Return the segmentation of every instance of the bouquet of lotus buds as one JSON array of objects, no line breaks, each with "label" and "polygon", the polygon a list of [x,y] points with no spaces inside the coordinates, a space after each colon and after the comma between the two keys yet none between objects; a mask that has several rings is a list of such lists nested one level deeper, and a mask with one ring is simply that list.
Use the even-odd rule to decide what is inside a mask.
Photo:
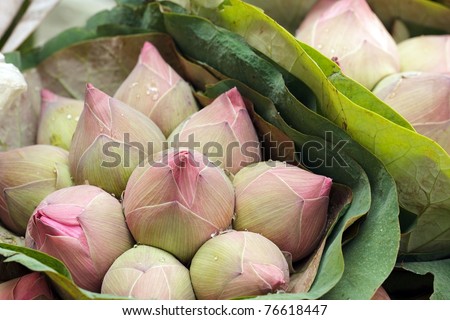
[{"label": "bouquet of lotus buds", "polygon": [[[445,277],[450,275],[450,139],[449,133],[450,114],[450,39],[448,25],[440,21],[450,10],[445,4],[411,0],[411,10],[393,18],[396,2],[391,3],[387,14],[375,1],[356,0],[280,1],[120,1],[115,8],[97,13],[81,28],[67,29],[41,47],[4,53],[0,65],[0,299],[329,299],[450,298]],[[432,12],[437,18],[418,27],[414,19],[418,11]],[[435,275],[434,281],[420,280],[416,287],[404,279],[418,279],[427,272]],[[250,3],[264,7],[266,13]]]}]

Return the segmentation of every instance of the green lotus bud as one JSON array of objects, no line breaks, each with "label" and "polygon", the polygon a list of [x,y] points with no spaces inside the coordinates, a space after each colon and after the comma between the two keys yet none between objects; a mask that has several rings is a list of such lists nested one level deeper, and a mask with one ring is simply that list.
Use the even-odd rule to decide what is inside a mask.
[{"label": "green lotus bud", "polygon": [[400,61],[401,71],[417,71],[443,73],[450,73],[450,35],[431,35],[427,36],[421,36],[408,39],[398,44],[398,49],[400,57]]},{"label": "green lotus bud", "polygon": [[154,162],[135,169],[128,182],[124,195],[123,205],[127,224],[137,242],[160,248],[171,253],[184,263],[188,263],[201,245],[214,235],[227,228],[231,224],[235,200],[233,186],[223,171],[208,161],[207,157],[196,151],[170,149],[155,156]]},{"label": "green lotus bud", "polygon": [[126,103],[149,117],[161,130],[166,137],[184,120],[189,116],[199,110],[198,109],[189,84],[180,77],[163,59],[156,48],[149,42],[145,42],[140,54],[139,59],[137,64],[131,73],[115,93],[114,97]]},{"label": "green lotus bud", "polygon": [[411,123],[418,133],[422,134],[434,140],[438,143],[450,154],[450,138],[449,134],[450,126],[450,75],[446,74],[435,73],[405,72],[406,73],[395,74],[385,78],[377,85],[373,92],[380,98],[401,114],[407,120]]},{"label": "green lotus bud", "polygon": [[312,173],[294,166],[275,161],[261,162],[244,168],[234,177],[233,182],[236,194],[236,216],[232,227],[237,230],[246,230],[259,233],[271,240],[282,250],[291,254],[293,261],[297,261],[311,253],[319,243],[326,225],[330,190],[332,183],[330,178]]},{"label": "green lotus bud", "polygon": [[124,190],[128,179],[135,167],[154,153],[163,150],[165,138],[160,129],[148,118],[141,113],[122,102],[109,96],[88,83],[86,91],[85,105],[74,134],[69,154],[70,169],[76,184],[89,184],[97,186],[119,198]]},{"label": "green lotus bud", "polygon": [[287,262],[283,254],[276,245],[266,238],[256,233],[241,231],[231,231],[219,235],[207,241],[197,252],[192,260],[190,271],[192,283],[196,297],[200,299],[230,299],[248,296],[262,295],[287,290],[289,283],[289,270]]},{"label": "green lotus bud", "polygon": [[140,299],[179,300],[194,300],[195,298],[190,279],[189,270],[174,257],[170,254],[160,249],[143,245],[139,245],[127,251],[117,258],[109,269],[104,278],[101,293]]},{"label": "green lotus bud", "polygon": [[43,199],[49,194],[56,190],[72,185],[68,164],[68,152],[60,148],[47,145],[33,145],[0,153],[0,219],[4,225],[12,231],[21,235],[25,234],[28,221],[34,210]]},{"label": "green lotus bud", "polygon": [[359,82],[367,88],[372,89],[379,80],[388,75],[399,71],[400,67],[398,51],[394,40],[377,16],[373,13],[365,0],[318,0],[305,18],[296,33],[298,39],[312,46],[329,58],[337,62],[344,73]]},{"label": "green lotus bud", "polygon": [[59,96],[48,90],[41,90],[41,113],[39,123],[37,138],[38,144],[47,144],[57,146],[67,150],[69,150],[73,135],[75,131],[79,117],[83,109],[84,102]]}]

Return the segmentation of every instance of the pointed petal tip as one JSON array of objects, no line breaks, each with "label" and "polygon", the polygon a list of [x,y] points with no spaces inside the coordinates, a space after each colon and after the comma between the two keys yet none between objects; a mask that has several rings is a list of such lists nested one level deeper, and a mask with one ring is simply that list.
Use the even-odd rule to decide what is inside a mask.
[{"label": "pointed petal tip", "polygon": [[42,102],[53,102],[57,99],[57,95],[53,92],[49,90],[44,88],[45,89],[42,89],[40,93]]},{"label": "pointed petal tip", "polygon": [[162,58],[158,50],[154,45],[149,42],[145,42],[141,50],[141,52],[139,58],[139,62],[147,65],[158,64],[163,63]]},{"label": "pointed petal tip", "polygon": [[242,97],[240,93],[236,87],[234,87],[226,92],[225,93],[226,95],[232,104],[236,109],[245,108],[245,104]]},{"label": "pointed petal tip", "polygon": [[151,51],[155,51],[156,50],[155,46],[151,43],[152,42],[146,41],[143,46],[141,52],[143,54],[145,54]]},{"label": "pointed petal tip", "polygon": [[47,89],[42,89],[40,93],[41,99],[41,114],[45,113],[49,106],[49,104],[55,102],[57,99],[58,98],[56,94],[51,91]]},{"label": "pointed petal tip", "polygon": [[256,263],[251,265],[252,266],[257,275],[262,279],[271,287],[272,291],[283,290],[287,289],[287,287],[289,280],[283,271],[278,267],[274,265],[264,264],[260,264]]},{"label": "pointed petal tip", "polygon": [[330,190],[332,186],[333,182],[331,178],[327,177],[325,177],[324,180],[321,192],[320,191],[320,196],[329,196]]},{"label": "pointed petal tip", "polygon": [[101,90],[95,87],[91,83],[87,83],[86,87],[85,100],[85,105],[91,106],[90,107],[98,117],[100,112],[101,116],[99,117],[106,123],[108,122],[107,119],[109,120],[109,111],[110,107],[109,102],[110,96]]}]

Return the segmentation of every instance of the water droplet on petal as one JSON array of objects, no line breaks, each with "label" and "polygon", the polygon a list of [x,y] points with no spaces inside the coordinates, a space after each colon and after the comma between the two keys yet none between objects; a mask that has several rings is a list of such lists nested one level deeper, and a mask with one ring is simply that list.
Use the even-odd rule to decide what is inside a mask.
[{"label": "water droplet on petal", "polygon": [[77,118],[76,116],[74,120],[77,122],[79,121],[79,116],[77,116]]},{"label": "water droplet on petal", "polygon": [[129,87],[132,88],[136,87],[139,83],[138,82],[134,82],[132,83],[131,83]]},{"label": "water droplet on petal", "polygon": [[70,114],[68,114],[67,117],[68,120],[72,119],[72,115]]},{"label": "water droplet on petal", "polygon": [[158,260],[161,262],[165,262],[165,258],[163,257],[162,257]]},{"label": "water droplet on petal", "polygon": [[217,261],[218,259],[218,257],[216,256],[214,256],[214,261]]},{"label": "water droplet on petal", "polygon": [[153,101],[156,101],[159,97],[159,92],[158,88],[152,85],[148,85],[147,87],[146,94],[148,95],[152,95],[151,97]]},{"label": "water droplet on petal", "polygon": [[137,248],[138,246],[136,243],[133,247],[133,248]]},{"label": "water droplet on petal", "polygon": [[394,98],[396,96],[396,92],[393,92],[389,94],[388,98]]},{"label": "water droplet on petal", "polygon": [[211,235],[211,238],[213,238],[219,234],[219,233],[217,230],[215,233],[214,231]]},{"label": "water droplet on petal", "polygon": [[335,49],[331,49],[331,54],[334,54],[335,53]]},{"label": "water droplet on petal", "polygon": [[323,45],[322,44],[318,44],[317,47],[318,49],[322,49]]}]

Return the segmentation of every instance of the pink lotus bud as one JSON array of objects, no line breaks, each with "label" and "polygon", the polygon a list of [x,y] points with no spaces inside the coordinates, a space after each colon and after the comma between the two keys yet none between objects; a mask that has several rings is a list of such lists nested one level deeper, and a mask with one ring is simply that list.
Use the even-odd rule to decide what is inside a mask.
[{"label": "pink lotus bud", "polygon": [[417,71],[443,73],[450,73],[450,35],[431,35],[429,36],[421,36],[408,39],[398,44],[398,49],[400,57],[401,71]]},{"label": "pink lotus bud", "polygon": [[61,189],[49,195],[39,204],[29,222],[25,239],[25,243],[29,247],[46,253],[62,261],[70,271],[76,284],[82,288],[96,292],[100,291],[102,279],[114,260],[133,245],[133,240],[126,226],[121,206],[118,200],[99,188],[92,186],[83,185]]},{"label": "pink lotus bud", "polygon": [[145,42],[143,47],[137,64],[131,73],[115,93],[114,97],[126,103],[144,114],[154,121],[167,137],[183,120],[197,111],[198,109],[189,84],[180,77],[163,59],[156,48],[150,42]]},{"label": "pink lotus bud", "polygon": [[373,296],[372,296],[371,300],[391,300],[388,294],[384,288],[383,287],[379,287]]},{"label": "pink lotus bud", "polygon": [[249,164],[260,161],[261,157],[258,138],[242,98],[237,89],[233,88],[215,99],[211,104],[190,117],[175,130],[168,139],[173,147],[188,146],[208,156],[211,161],[217,165],[235,174],[243,167]]},{"label": "pink lotus bud", "polygon": [[71,99],[59,96],[48,90],[41,90],[41,112],[38,129],[37,142],[40,144],[48,144],[60,147],[67,150],[69,149],[77,124],[80,115],[83,109],[83,101]]},{"label": "pink lotus bud", "polygon": [[450,128],[450,75],[435,73],[406,72],[392,75],[382,80],[376,87],[373,92],[403,116],[411,123],[418,133],[422,134],[436,141],[450,154],[450,137],[448,133]]},{"label": "pink lotus bud", "polygon": [[0,220],[8,229],[20,235],[24,235],[27,225],[29,219],[37,205],[49,194],[56,190],[67,187],[72,185],[72,181],[70,176],[68,162],[68,152],[60,148],[47,145],[33,145],[4,152],[0,152]]},{"label": "pink lotus bud", "polygon": [[155,162],[136,169],[131,176],[126,188],[123,203],[127,225],[137,242],[160,248],[171,253],[184,263],[188,263],[199,247],[213,235],[227,228],[231,223],[234,210],[234,192],[232,184],[222,170],[210,163],[206,157],[198,152],[194,151],[170,149],[155,156]]},{"label": "pink lotus bud", "polygon": [[332,183],[330,178],[312,173],[294,166],[289,165],[278,162],[271,161],[260,163],[243,168],[234,178],[233,182],[236,194],[236,216],[232,227],[237,230],[246,230],[259,233],[272,241],[283,251],[290,253],[294,262],[311,253],[319,243],[326,224],[330,190]]},{"label": "pink lotus bud", "polygon": [[208,240],[198,251],[192,260],[190,271],[193,288],[197,299],[230,299],[248,296],[262,295],[288,289],[289,282],[289,269],[285,257],[276,245],[266,238],[256,233],[240,231],[230,231]]},{"label": "pink lotus bud", "polygon": [[328,57],[338,62],[344,73],[359,82],[364,86],[370,89],[380,80],[388,75],[400,71],[399,58],[396,43],[376,15],[372,12],[365,0],[319,0],[314,6],[303,21],[296,33],[298,39],[312,46]]},{"label": "pink lotus bud", "polygon": [[127,251],[117,258],[106,274],[103,281],[102,288],[102,293],[139,299],[176,300],[194,300],[195,298],[190,279],[189,270],[174,257],[170,254],[160,249],[143,245],[139,245]]},{"label": "pink lotus bud", "polygon": [[162,150],[165,138],[157,126],[142,114],[120,101],[108,96],[88,83],[86,91],[85,105],[77,126],[73,139],[69,155],[70,170],[77,185],[86,183],[95,185],[119,197],[125,188],[127,180],[136,166],[154,153]]},{"label": "pink lotus bud", "polygon": [[13,279],[3,283],[0,283],[0,300],[51,300],[54,298],[52,292],[49,287],[46,279],[45,275],[37,272],[33,272],[21,277]]}]

